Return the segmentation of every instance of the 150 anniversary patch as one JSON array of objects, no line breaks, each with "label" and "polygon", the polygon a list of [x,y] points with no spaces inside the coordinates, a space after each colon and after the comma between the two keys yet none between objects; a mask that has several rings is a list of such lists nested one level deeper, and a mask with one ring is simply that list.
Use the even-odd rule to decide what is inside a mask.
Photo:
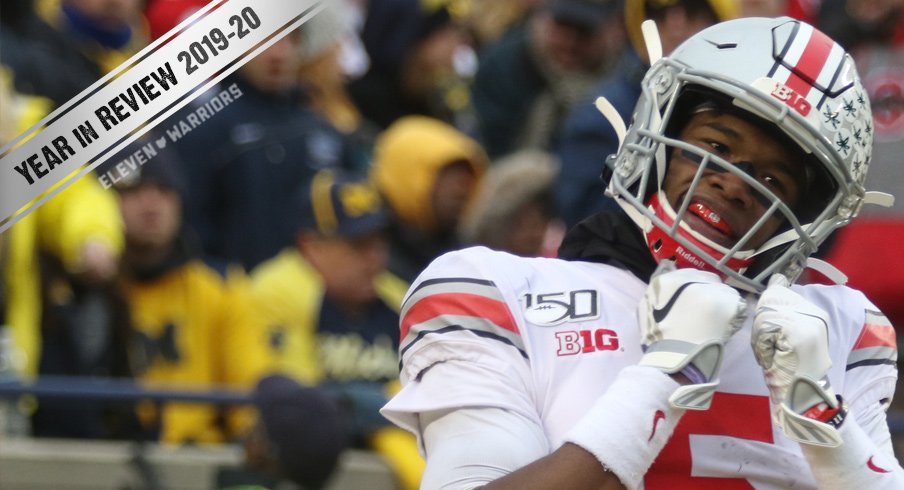
[{"label": "150 anniversary patch", "polygon": [[523,296],[525,319],[534,324],[542,326],[553,326],[569,321],[581,321],[593,319],[599,317],[598,296],[597,291],[592,289],[585,289],[572,291],[537,294],[527,293]]}]

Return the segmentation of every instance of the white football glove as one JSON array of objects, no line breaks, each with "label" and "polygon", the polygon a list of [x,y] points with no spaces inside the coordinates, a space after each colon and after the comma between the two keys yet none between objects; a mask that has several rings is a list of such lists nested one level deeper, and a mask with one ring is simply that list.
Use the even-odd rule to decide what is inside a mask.
[{"label": "white football glove", "polygon": [[742,325],[745,317],[746,303],[735,289],[723,283],[717,274],[690,268],[675,269],[672,261],[663,261],[652,278],[638,309],[638,315],[643,337],[644,354],[639,364],[656,367],[670,374],[681,372],[688,376],[693,384],[682,386],[668,399],[672,405],[679,408],[702,410],[708,409],[718,382],[717,376],[722,360],[724,344]]},{"label": "white football glove", "polygon": [[767,287],[757,303],[753,325],[751,342],[757,362],[762,366],[774,409],[773,414],[776,422],[788,437],[799,442],[833,447],[841,444],[840,436],[832,425],[803,415],[814,410],[821,412],[837,409],[839,403],[826,375],[832,363],[828,352],[828,317],[827,313],[790,289],[788,279],[777,273],[771,278]]}]

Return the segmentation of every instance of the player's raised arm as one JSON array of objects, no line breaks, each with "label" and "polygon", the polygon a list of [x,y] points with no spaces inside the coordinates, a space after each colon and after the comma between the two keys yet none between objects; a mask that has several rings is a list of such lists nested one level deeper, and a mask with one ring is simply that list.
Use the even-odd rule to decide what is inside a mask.
[{"label": "player's raised arm", "polygon": [[[889,448],[878,445],[849,413],[849,402],[836,393],[827,375],[832,364],[829,349],[830,316],[823,310],[789,288],[787,280],[782,275],[775,275],[758,301],[752,334],[752,344],[757,360],[763,369],[772,400],[775,422],[789,438],[799,442],[820,489],[904,489],[904,471]],[[884,409],[869,403],[866,409],[873,409],[872,417],[881,419],[879,426],[887,436]],[[880,325],[865,325],[864,328],[876,328]]]}]

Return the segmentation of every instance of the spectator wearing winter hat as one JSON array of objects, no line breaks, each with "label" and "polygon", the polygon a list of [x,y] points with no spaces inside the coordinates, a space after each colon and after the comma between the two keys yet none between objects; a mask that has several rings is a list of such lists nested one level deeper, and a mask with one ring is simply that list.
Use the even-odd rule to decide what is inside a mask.
[{"label": "spectator wearing winter hat", "polygon": [[369,166],[374,142],[380,128],[363,117],[348,91],[349,79],[359,74],[362,63],[367,63],[367,56],[354,25],[358,11],[353,6],[351,0],[336,0],[325,4],[323,10],[300,27],[299,76],[301,87],[304,91],[308,106],[331,123],[335,128],[347,135],[354,168],[362,171]]},{"label": "spectator wearing winter hat", "polygon": [[308,384],[328,385],[339,394],[350,415],[348,427],[351,443],[357,448],[377,450],[394,470],[404,488],[417,488],[423,467],[413,436],[391,425],[378,412],[398,378],[398,335],[399,309],[408,284],[386,270],[388,247],[386,233],[388,218],[379,195],[369,182],[361,176],[325,170],[316,174],[309,185],[302,186],[293,197],[288,218],[296,230],[295,244],[252,271],[252,289],[257,315],[263,321],[269,346],[269,356],[276,364],[275,369]]},{"label": "spectator wearing winter hat", "polygon": [[553,189],[558,168],[558,162],[552,154],[535,150],[524,150],[495,161],[481,181],[472,205],[468,209],[459,227],[460,240],[466,244],[481,245],[523,256],[554,256],[564,230],[556,216],[553,204]]},{"label": "spectator wearing winter hat", "polygon": [[[264,338],[259,336],[260,329],[251,310],[244,277],[237,271],[232,271],[224,277],[199,259],[199,252],[183,225],[181,192],[186,184],[179,163],[171,152],[161,152],[140,166],[118,179],[115,184],[125,229],[126,245],[123,257],[121,284],[128,303],[135,339],[131,362],[135,376],[143,382],[164,387],[207,389],[217,386],[228,386],[234,389],[251,388],[266,369]],[[249,411],[239,409],[227,411],[224,424],[219,410],[212,405],[170,402],[159,408],[151,404],[138,406],[139,420],[145,433],[166,443],[217,443],[235,439],[246,430],[251,420]],[[114,157],[111,162],[114,166],[121,158]]]},{"label": "spectator wearing winter hat", "polygon": [[141,11],[142,2],[138,0],[4,0],[0,17],[0,60],[12,69],[17,90],[25,94],[48,97],[58,108],[147,45],[147,35]]},{"label": "spectator wearing winter hat", "polygon": [[144,1],[138,0],[95,1],[77,0],[61,0],[57,2],[36,2],[39,12],[49,24],[55,27],[67,37],[84,54],[97,65],[99,76],[110,72],[148,44],[148,34],[142,9]]},{"label": "spectator wearing winter hat", "polygon": [[258,414],[256,423],[244,439],[245,460],[243,469],[223,468],[217,475],[217,488],[223,490],[273,489],[282,488],[282,482],[290,482],[304,490],[313,490],[323,488],[337,467],[338,461],[346,445],[344,427],[339,406],[320,388],[304,386],[284,375],[270,375],[260,380],[251,397]]},{"label": "spectator wearing winter hat", "polygon": [[478,69],[471,92],[478,119],[480,140],[492,159],[518,150],[531,148],[547,151],[554,148],[565,117],[570,109],[583,100],[601,78],[609,74],[616,64],[624,39],[618,0],[549,0],[529,15],[525,22],[515,25],[497,41],[481,49]]},{"label": "spectator wearing winter hat", "polygon": [[349,0],[338,0],[325,4],[322,10],[299,28],[301,38],[299,54],[300,62],[300,80],[313,109],[326,117],[336,128],[348,133],[355,131],[362,124],[362,117],[347,91],[347,82],[354,69],[350,64],[349,58],[366,59],[366,54],[353,25],[355,10],[349,5]]},{"label": "spectator wearing winter hat", "polygon": [[429,262],[443,253],[458,248],[457,227],[466,209],[471,202],[479,181],[488,163],[485,153],[477,142],[444,122],[423,116],[409,116],[399,120],[381,134],[376,143],[371,177],[389,207],[392,218],[390,226],[390,255],[389,269],[407,281],[413,280]]},{"label": "spectator wearing winter hat", "polygon": [[350,83],[350,93],[366,119],[384,129],[404,115],[425,115],[440,119],[468,132],[474,124],[467,84],[475,68],[471,39],[467,33],[458,10],[464,6],[465,2],[450,0],[427,2],[419,0],[382,0],[369,2],[361,37],[370,60],[370,67],[366,74]]}]

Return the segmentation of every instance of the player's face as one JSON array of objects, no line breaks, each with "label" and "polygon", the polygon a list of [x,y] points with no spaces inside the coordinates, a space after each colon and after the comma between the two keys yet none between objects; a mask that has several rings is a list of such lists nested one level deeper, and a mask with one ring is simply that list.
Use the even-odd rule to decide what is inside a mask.
[{"label": "player's face", "polygon": [[[706,111],[694,115],[681,133],[681,140],[704,149],[744,169],[793,209],[800,198],[802,175],[802,163],[795,160],[794,154],[779,142],[755,126],[738,117],[713,111]],[[694,230],[718,244],[730,248],[761,218],[770,203],[738,176],[729,171],[717,171],[717,166],[707,168],[692,195],[691,202],[683,220]],[[699,164],[699,159],[675,147],[672,151],[670,166],[664,184],[665,193],[672,208],[677,209],[689,191]],[[745,244],[744,249],[756,249],[776,233],[782,222],[779,217],[773,217]]]}]

